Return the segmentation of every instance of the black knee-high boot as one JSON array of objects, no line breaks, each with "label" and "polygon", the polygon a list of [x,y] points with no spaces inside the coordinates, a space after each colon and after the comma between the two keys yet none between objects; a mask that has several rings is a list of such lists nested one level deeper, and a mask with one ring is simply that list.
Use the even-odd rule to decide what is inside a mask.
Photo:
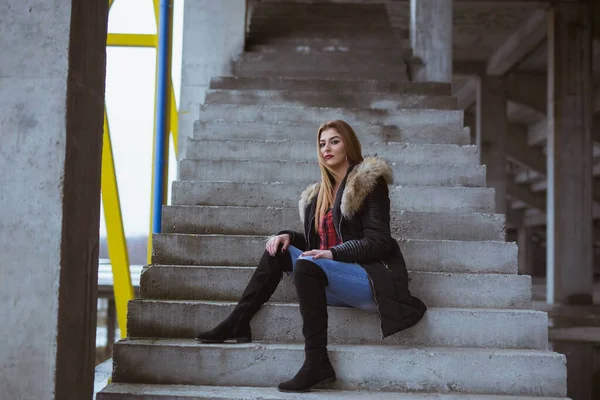
[{"label": "black knee-high boot", "polygon": [[298,373],[291,380],[281,383],[278,387],[279,391],[292,392],[305,392],[317,385],[336,381],[335,372],[329,360],[327,352],[327,323],[328,319],[325,289],[328,283],[326,275],[318,265],[308,260],[297,260],[294,271],[294,281],[299,300],[300,311],[303,319],[303,334],[305,338],[305,361]]},{"label": "black knee-high boot", "polygon": [[281,253],[281,246],[276,256],[271,256],[265,251],[241,298],[233,311],[228,317],[212,330],[205,332],[199,334],[196,339],[204,343],[223,343],[227,341],[235,343],[246,343],[252,341],[250,326],[250,321],[264,303],[269,299],[276,289],[282,277],[283,271],[292,271],[292,267],[291,258],[289,252]]}]

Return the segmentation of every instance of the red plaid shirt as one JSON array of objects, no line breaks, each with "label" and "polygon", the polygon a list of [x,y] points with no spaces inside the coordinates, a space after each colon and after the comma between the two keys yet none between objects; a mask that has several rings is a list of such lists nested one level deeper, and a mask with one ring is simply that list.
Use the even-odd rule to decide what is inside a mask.
[{"label": "red plaid shirt", "polygon": [[328,250],[332,247],[336,245],[343,243],[338,237],[335,229],[332,212],[332,209],[329,209],[323,217],[320,222],[318,232],[320,239],[320,250]]}]

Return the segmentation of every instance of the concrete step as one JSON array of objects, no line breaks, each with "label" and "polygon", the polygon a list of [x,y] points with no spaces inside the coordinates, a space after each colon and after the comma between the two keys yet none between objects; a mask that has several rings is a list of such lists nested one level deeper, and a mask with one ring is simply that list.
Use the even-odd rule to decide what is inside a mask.
[{"label": "concrete step", "polygon": [[385,75],[392,75],[399,76],[401,80],[407,80],[408,76],[405,61],[399,61],[395,63],[377,62],[373,61],[368,63],[361,64],[357,61],[337,64],[334,60],[329,60],[332,56],[324,56],[322,61],[318,63],[311,61],[304,55],[291,54],[288,61],[284,58],[280,60],[271,61],[267,60],[245,61],[239,61],[233,67],[234,75],[247,75],[253,72],[257,72],[270,71],[272,77],[275,70],[278,76],[286,76],[289,74],[306,74],[313,73],[317,76],[319,74],[332,75],[335,79],[336,73],[345,74],[356,74],[356,79],[360,79],[365,75],[373,75],[383,80]]},{"label": "concrete step", "polygon": [[[431,272],[506,273],[516,273],[517,265],[517,247],[515,243],[484,241],[480,242],[425,240],[403,240],[399,242],[408,268],[414,271]],[[180,234],[154,234],[152,264],[183,265],[203,265],[244,266],[257,264],[265,249],[265,236],[239,235],[202,235]]]},{"label": "concrete step", "polygon": [[[477,274],[441,273],[409,271],[410,291],[430,307],[443,307],[501,309],[531,309],[531,277],[508,274]],[[143,271],[141,278],[141,297],[148,299],[238,301],[255,269],[251,267],[175,266],[153,265]],[[285,278],[270,301],[276,302],[297,302],[296,293],[291,279]]]},{"label": "concrete step", "polygon": [[234,75],[242,77],[255,77],[284,76],[292,78],[307,79],[337,79],[378,80],[409,81],[408,75],[403,69],[403,72],[393,71],[379,71],[365,70],[361,71],[351,70],[317,70],[313,68],[295,70],[287,69],[278,66],[267,69],[250,67],[242,67],[234,69]]},{"label": "concrete step", "polygon": [[314,390],[309,393],[283,393],[278,391],[275,386],[269,387],[196,386],[188,385],[155,385],[141,384],[111,383],[97,395],[97,400],[189,400],[218,400],[222,399],[235,400],[314,400],[320,399],[327,400],[371,400],[375,398],[379,400],[567,400],[563,397],[559,398],[539,397],[481,395],[423,393],[424,394],[387,392],[349,391],[321,390]]},{"label": "concrete step", "polygon": [[255,34],[250,33],[247,38],[248,42],[254,45],[283,45],[291,47],[304,46],[319,47],[336,46],[368,48],[371,45],[376,51],[379,47],[392,48],[396,47],[400,52],[400,50],[407,47],[408,41],[399,39],[396,36],[390,35],[384,38],[380,37],[366,37],[342,35],[329,36],[301,35],[277,35]]},{"label": "concrete step", "polygon": [[[211,120],[196,121],[194,125],[194,137],[201,139],[231,139],[284,140],[298,140],[311,141],[315,140],[318,128],[327,118],[319,122],[295,122],[283,121],[279,122],[263,121],[238,121],[230,119],[237,114],[232,114],[227,118],[221,118],[217,121]],[[470,141],[469,128],[459,126],[429,125],[418,126],[406,124],[399,127],[379,124],[367,124],[356,122],[351,124],[362,144],[388,142],[399,142],[415,144],[445,144],[468,145]]]},{"label": "concrete step", "polygon": [[298,92],[304,91],[311,92],[344,93],[361,93],[369,92],[414,95],[451,96],[451,88],[449,84],[429,82],[403,82],[340,80],[312,80],[275,77],[255,78],[223,76],[211,78],[210,89],[217,90],[276,90]]},{"label": "concrete step", "polygon": [[202,105],[200,109],[200,121],[230,120],[232,114],[236,121],[278,123],[283,121],[290,122],[300,122],[307,123],[311,122],[318,125],[328,120],[341,119],[350,124],[372,125],[377,124],[398,126],[402,130],[410,127],[443,126],[447,129],[451,127],[459,128],[463,126],[463,110],[430,110],[410,109],[393,112],[382,110],[323,107],[295,107],[251,105]]},{"label": "concrete step", "polygon": [[[280,183],[236,182],[205,182],[175,181],[172,185],[172,205],[234,206],[283,207],[297,207],[301,192],[305,189],[304,185]],[[491,213],[495,211],[494,200],[494,188],[441,187],[431,186],[389,186],[392,209],[410,211],[427,212],[469,213],[474,212]]]},{"label": "concrete step", "polygon": [[[282,140],[239,140],[205,139],[187,138],[186,159],[193,160],[266,160],[315,161],[317,156],[316,141]],[[409,164],[434,165],[479,165],[479,154],[477,146],[471,145],[466,146],[429,144],[415,145],[406,143],[391,142],[367,143],[361,146],[364,155],[376,155],[387,160]]]},{"label": "concrete step", "polygon": [[[191,206],[164,206],[161,233],[202,233],[243,235],[247,234],[256,235],[268,235],[275,234],[284,227],[298,231],[302,230],[297,207],[283,208],[265,207]],[[503,214],[490,214],[476,213],[462,214],[440,213],[427,213],[404,211],[392,211],[390,227],[394,236],[410,239],[422,239],[476,241],[486,240],[499,241],[505,241],[505,218]]]},{"label": "concrete step", "polygon": [[327,54],[346,53],[363,54],[368,57],[374,54],[395,52],[402,56],[405,60],[410,60],[413,54],[413,52],[408,39],[401,38],[397,38],[394,42],[388,44],[368,45],[366,46],[348,42],[335,44],[327,43],[307,43],[299,45],[281,44],[261,44],[261,40],[249,41],[248,39],[245,44],[245,51],[259,53],[270,53],[291,54],[300,53]]},{"label": "concrete step", "polygon": [[347,94],[323,92],[270,91],[258,91],[216,90],[207,90],[205,104],[280,105],[300,107],[304,106],[315,107],[322,107],[326,106],[335,107],[366,108],[389,110],[394,110],[416,108],[453,110],[457,108],[456,98],[450,96],[404,95],[380,93],[363,93]]},{"label": "concrete step", "polygon": [[327,53],[297,52],[292,53],[288,52],[283,53],[273,52],[268,53],[262,52],[251,52],[247,51],[242,54],[239,61],[241,64],[264,63],[281,63],[309,65],[319,68],[325,66],[334,68],[344,66],[367,66],[373,68],[388,68],[399,65],[403,65],[407,61],[403,56],[401,51],[396,50],[392,52],[371,54],[371,57],[365,59],[365,54],[352,52],[331,52]]},{"label": "concrete step", "polygon": [[[347,390],[373,390],[422,392],[523,395],[565,397],[566,393],[566,361],[563,355],[545,351],[525,350],[441,348],[406,348],[398,346],[364,345],[330,345],[329,355],[336,372],[338,380],[331,388]],[[304,344],[269,344],[255,343],[239,345],[207,345],[184,339],[146,340],[126,340],[115,343],[113,357],[114,363],[113,382],[231,386],[270,386],[293,377],[304,360]]]},{"label": "concrete step", "polygon": [[[385,339],[385,344],[415,347],[457,347],[548,350],[547,313],[529,310],[484,310],[444,308],[430,308],[420,322],[411,328]],[[134,300],[129,302],[128,336],[143,338],[194,338],[198,333],[212,329],[232,312],[236,303],[228,302],[155,300]],[[381,344],[380,320],[378,314],[345,307],[328,307],[328,344]],[[266,303],[252,320],[253,341],[268,342],[303,343],[302,320],[298,305],[289,303]]]},{"label": "concrete step", "polygon": [[[212,182],[217,181],[240,182],[272,182],[303,183],[307,185],[320,179],[320,170],[317,162],[313,161],[296,162],[292,161],[260,160],[191,160],[185,159],[180,162],[179,179],[186,181],[195,181]],[[477,165],[439,165],[390,163],[394,176],[394,183],[400,185],[462,187],[485,187],[485,166]],[[252,148],[246,150],[251,153]]]},{"label": "concrete step", "polygon": [[375,54],[382,54],[395,53],[401,56],[406,60],[410,60],[413,53],[409,40],[406,38],[399,38],[396,34],[394,42],[388,43],[380,43],[376,45],[362,45],[346,41],[345,43],[328,43],[318,42],[293,45],[283,43],[267,44],[260,44],[265,41],[260,38],[253,40],[246,40],[244,51],[255,53],[274,53],[285,54],[308,53],[325,55],[330,54],[345,54],[350,53],[357,54],[361,54],[367,57],[371,57]]}]

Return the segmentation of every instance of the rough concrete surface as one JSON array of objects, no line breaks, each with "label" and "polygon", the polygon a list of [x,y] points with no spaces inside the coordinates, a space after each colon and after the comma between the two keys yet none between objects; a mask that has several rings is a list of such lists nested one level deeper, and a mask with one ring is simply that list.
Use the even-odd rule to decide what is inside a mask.
[{"label": "rough concrete surface", "polygon": [[96,308],[95,276],[98,257],[99,193],[106,36],[106,2],[83,6],[84,1],[54,2],[31,0],[3,2],[0,8],[2,18],[0,40],[0,129],[2,140],[0,151],[0,298],[3,306],[0,312],[3,340],[0,350],[0,385],[2,398],[27,400],[64,399],[79,399],[91,396],[93,385],[95,312]]},{"label": "rough concrete surface", "polygon": [[412,95],[398,95],[383,93],[367,93],[345,94],[324,92],[290,91],[252,91],[216,90],[212,89],[207,92],[205,104],[238,104],[251,105],[259,102],[266,105],[282,105],[296,107],[306,106],[313,107],[321,107],[325,106],[336,107],[363,108],[383,109],[391,111],[411,108],[434,109],[457,109],[457,100],[450,96]]},{"label": "rough concrete surface", "polygon": [[211,104],[200,106],[200,121],[227,120],[234,114],[237,121],[278,123],[282,121],[320,124],[330,119],[341,119],[350,124],[372,124],[395,125],[401,128],[430,126],[463,127],[463,110],[425,110],[413,109],[399,110],[392,112],[385,110],[361,109],[350,109],[330,107],[298,107],[280,106]]},{"label": "rough concrete surface", "polygon": [[[281,183],[254,183],[174,181],[172,187],[172,205],[211,205],[234,206],[252,206],[297,207],[297,202],[304,187]],[[398,210],[429,212],[454,212],[458,213],[481,212],[488,213],[494,211],[494,190],[487,188],[481,188],[406,186],[393,186],[389,189],[392,208]]]},{"label": "rough concrete surface", "polygon": [[[565,397],[566,393],[565,385],[566,369],[564,356],[546,351],[493,349],[435,348],[407,348],[398,346],[362,345],[331,345],[329,354],[339,381],[332,386],[339,389],[453,393],[451,392]],[[126,340],[115,344],[113,382],[202,385],[237,386],[269,386],[290,378],[296,373],[304,358],[304,350],[301,344],[200,345],[194,340],[174,339]]]},{"label": "rough concrete surface", "polygon": [[193,124],[197,117],[195,110],[199,105],[204,103],[205,93],[208,87],[212,76],[231,74],[233,63],[243,51],[244,45],[246,9],[246,0],[215,1],[211,0],[195,0],[184,3],[183,41],[182,63],[181,96],[179,107],[179,154],[184,155],[185,151],[186,138],[192,136]]},{"label": "rough concrete surface", "polygon": [[347,400],[371,400],[375,398],[381,400],[566,400],[565,398],[516,396],[477,395],[460,394],[392,393],[381,392],[376,394],[364,391],[346,391],[319,389],[300,394],[279,392],[275,387],[228,387],[177,385],[148,385],[115,383],[108,387],[98,396],[98,400],[135,400],[139,399],[148,400],[179,400],[183,399],[210,400],[224,399],[235,400],[309,400],[317,399],[332,400],[342,399]]},{"label": "rough concrete surface", "polygon": [[[307,161],[316,161],[317,157],[316,142],[316,131],[314,141],[286,140],[253,140],[233,139],[229,140],[217,139],[200,139],[192,138],[188,139],[186,160],[270,160]],[[384,159],[410,164],[434,165],[479,165],[479,155],[477,146],[466,145],[462,146],[450,144],[413,144],[393,142],[362,143],[363,155],[375,155]]]},{"label": "rough concrete surface", "polygon": [[[269,235],[274,234],[285,228],[299,231],[303,229],[299,219],[299,212],[297,208],[214,206],[167,206],[163,208],[162,233],[181,233],[200,234],[204,233],[223,234],[232,234]],[[425,239],[475,241],[485,240],[504,241],[505,237],[504,225],[505,217],[499,214],[469,213],[465,214],[453,213],[436,213],[401,211],[392,210],[391,215],[390,228],[394,236],[410,239]]]},{"label": "rough concrete surface", "polygon": [[[307,185],[316,181],[320,176],[319,165],[314,161],[303,161],[273,160],[181,160],[180,165],[180,180],[185,181],[198,181],[261,182],[293,182],[299,185],[303,184]],[[480,187],[485,186],[485,166],[477,165],[428,165],[399,163],[389,163],[393,173],[394,184],[399,185],[439,186],[448,187]]]},{"label": "rough concrete surface", "polygon": [[[433,272],[486,272],[509,271],[517,273],[517,245],[513,243],[479,241],[481,242],[463,241],[414,240],[402,239],[400,245],[408,266],[414,270]],[[193,265],[214,265],[235,266],[256,265],[264,251],[266,236],[206,235],[172,234],[154,234],[153,239],[153,256],[152,260],[154,264]]]},{"label": "rough concrete surface", "polygon": [[[531,305],[531,277],[508,274],[473,274],[409,271],[411,293],[424,301],[429,307],[456,307],[510,309],[529,309]],[[230,301],[238,300],[254,271],[254,267],[192,266],[152,265],[141,274],[141,297],[148,299],[215,300]],[[278,289],[269,301],[275,302],[297,302],[296,292],[291,279],[284,278]]]},{"label": "rough concrete surface", "polygon": [[[527,310],[497,310],[449,308],[430,308],[423,319],[415,326],[382,341],[377,314],[344,307],[328,307],[329,344],[376,344],[412,346],[489,348],[498,349],[503,348],[548,350],[547,315],[543,312]],[[129,304],[128,331],[130,337],[193,338],[200,332],[209,331],[228,315],[236,305],[232,302],[134,300]],[[297,304],[281,303],[272,303],[263,306],[252,322],[253,341],[288,343],[303,343],[302,320]]]},{"label": "rough concrete surface", "polygon": [[449,84],[429,82],[389,82],[378,80],[347,80],[313,79],[309,80],[277,77],[245,77],[223,76],[211,78],[210,89],[217,90],[276,90],[300,92],[305,91],[313,92],[315,91],[333,93],[357,93],[366,94],[374,92],[379,93],[383,92],[393,94],[406,94],[437,95],[446,96],[451,94],[451,88]]},{"label": "rough concrete surface", "polygon": [[[218,138],[225,139],[251,139],[264,140],[266,137],[273,140],[310,140],[314,139],[321,124],[328,120],[336,118],[336,116],[331,114],[323,115],[323,119],[314,122],[284,121],[240,121],[232,120],[232,114],[228,114],[221,119],[211,121],[201,120],[194,123],[194,137],[201,139],[207,138],[212,139]],[[351,124],[362,143],[383,142],[402,142],[416,144],[449,144],[466,145],[470,144],[469,128],[456,125],[449,126],[445,125],[398,126],[375,123],[369,124],[357,122]]]}]

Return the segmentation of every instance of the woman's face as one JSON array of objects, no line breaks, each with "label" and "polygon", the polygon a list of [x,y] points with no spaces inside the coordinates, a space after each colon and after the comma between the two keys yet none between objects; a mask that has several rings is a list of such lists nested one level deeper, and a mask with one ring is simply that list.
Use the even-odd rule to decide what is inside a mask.
[{"label": "woman's face", "polygon": [[333,168],[337,167],[346,162],[346,152],[341,135],[335,130],[330,128],[321,132],[319,142],[320,152],[327,165]]}]

